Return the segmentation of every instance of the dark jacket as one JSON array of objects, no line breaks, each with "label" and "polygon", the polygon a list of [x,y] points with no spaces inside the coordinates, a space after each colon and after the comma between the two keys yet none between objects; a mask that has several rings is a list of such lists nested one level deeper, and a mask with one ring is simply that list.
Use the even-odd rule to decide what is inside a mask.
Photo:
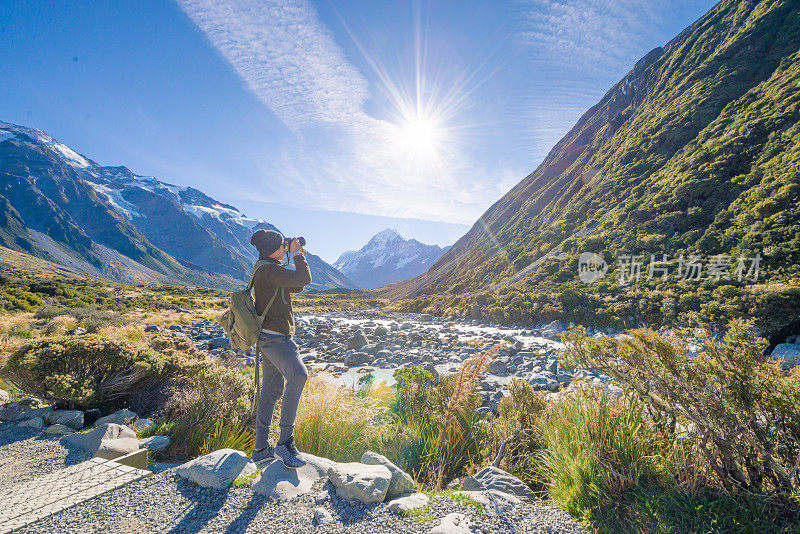
[{"label": "dark jacket", "polygon": [[280,265],[280,261],[269,258],[265,260],[271,263],[263,265],[256,271],[254,282],[256,312],[260,315],[275,292],[276,287],[283,287],[283,291],[279,291],[262,324],[262,328],[289,335],[293,335],[295,331],[291,298],[291,293],[298,293],[311,282],[310,270],[306,259],[301,255],[294,255],[295,270],[288,269]]}]

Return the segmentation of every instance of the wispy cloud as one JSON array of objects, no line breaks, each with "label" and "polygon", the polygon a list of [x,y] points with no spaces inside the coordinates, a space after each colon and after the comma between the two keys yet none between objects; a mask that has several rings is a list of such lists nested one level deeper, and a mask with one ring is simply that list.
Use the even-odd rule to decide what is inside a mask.
[{"label": "wispy cloud", "polygon": [[517,40],[525,49],[532,73],[530,94],[525,98],[524,111],[528,118],[528,135],[535,158],[540,161],[554,145],[571,128],[584,112],[592,106],[650,50],[665,43],[672,35],[665,28],[665,21],[678,22],[687,15],[680,10],[687,6],[678,0],[661,0],[657,2],[642,0],[520,0],[519,7],[520,24]]},{"label": "wispy cloud", "polygon": [[288,127],[294,130],[314,122],[342,122],[358,116],[369,94],[367,81],[356,68],[347,61],[341,48],[319,20],[310,3],[299,0],[178,0],[179,4],[223,57],[228,61],[254,94],[264,102]]},{"label": "wispy cloud", "polygon": [[[455,139],[451,139],[435,157],[421,160],[398,149],[398,124],[374,117],[364,110],[370,94],[368,80],[347,58],[330,30],[322,24],[313,6],[305,0],[178,0],[179,4],[251,90],[296,136],[263,165],[263,175],[268,178],[260,190],[261,200],[295,200],[317,208],[465,223],[473,222],[483,210],[518,180],[520,172],[506,169],[486,168],[473,162],[461,152]],[[361,49],[378,79],[378,89],[397,105],[400,115],[413,113],[402,100],[414,91],[405,91],[374,58]],[[440,101],[443,114],[451,116],[467,101],[470,90],[457,81],[447,86],[460,89],[459,95],[449,94]],[[418,82],[415,106],[422,107]]]},{"label": "wispy cloud", "polygon": [[652,40],[666,17],[674,16],[677,6],[675,0],[662,0],[658,2],[650,2],[639,0],[523,0],[520,39],[533,48],[535,56],[550,59],[554,58],[605,74],[631,68],[636,59],[655,46]]}]

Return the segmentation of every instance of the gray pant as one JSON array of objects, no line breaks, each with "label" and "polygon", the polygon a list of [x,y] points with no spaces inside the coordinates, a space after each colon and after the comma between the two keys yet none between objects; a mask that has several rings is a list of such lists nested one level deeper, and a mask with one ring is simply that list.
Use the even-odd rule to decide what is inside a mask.
[{"label": "gray pant", "polygon": [[258,344],[263,364],[262,370],[263,374],[262,387],[257,413],[254,449],[260,449],[266,447],[268,443],[270,425],[276,401],[283,395],[280,420],[281,440],[292,434],[301,394],[308,376],[307,368],[301,360],[297,344],[288,336],[268,334],[262,332]]}]

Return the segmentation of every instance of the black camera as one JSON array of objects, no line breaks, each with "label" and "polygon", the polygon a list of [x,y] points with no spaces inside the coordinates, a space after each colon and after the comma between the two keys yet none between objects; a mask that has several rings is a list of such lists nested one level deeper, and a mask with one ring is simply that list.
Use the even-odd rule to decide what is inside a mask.
[{"label": "black camera", "polygon": [[295,238],[285,238],[285,246],[287,250],[289,249],[291,242],[296,238],[301,246],[301,247],[305,247],[306,243],[306,239],[303,237],[297,237]]}]

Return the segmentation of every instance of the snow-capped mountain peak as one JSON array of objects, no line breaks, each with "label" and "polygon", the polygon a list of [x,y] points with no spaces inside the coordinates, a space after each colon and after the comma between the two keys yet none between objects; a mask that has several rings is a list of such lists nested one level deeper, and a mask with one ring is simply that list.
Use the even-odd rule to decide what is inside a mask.
[{"label": "snow-capped mountain peak", "polygon": [[414,239],[406,239],[394,229],[387,229],[375,234],[361,250],[344,252],[333,265],[356,283],[365,288],[374,288],[415,276],[427,270],[447,250],[435,245],[426,245]]}]

